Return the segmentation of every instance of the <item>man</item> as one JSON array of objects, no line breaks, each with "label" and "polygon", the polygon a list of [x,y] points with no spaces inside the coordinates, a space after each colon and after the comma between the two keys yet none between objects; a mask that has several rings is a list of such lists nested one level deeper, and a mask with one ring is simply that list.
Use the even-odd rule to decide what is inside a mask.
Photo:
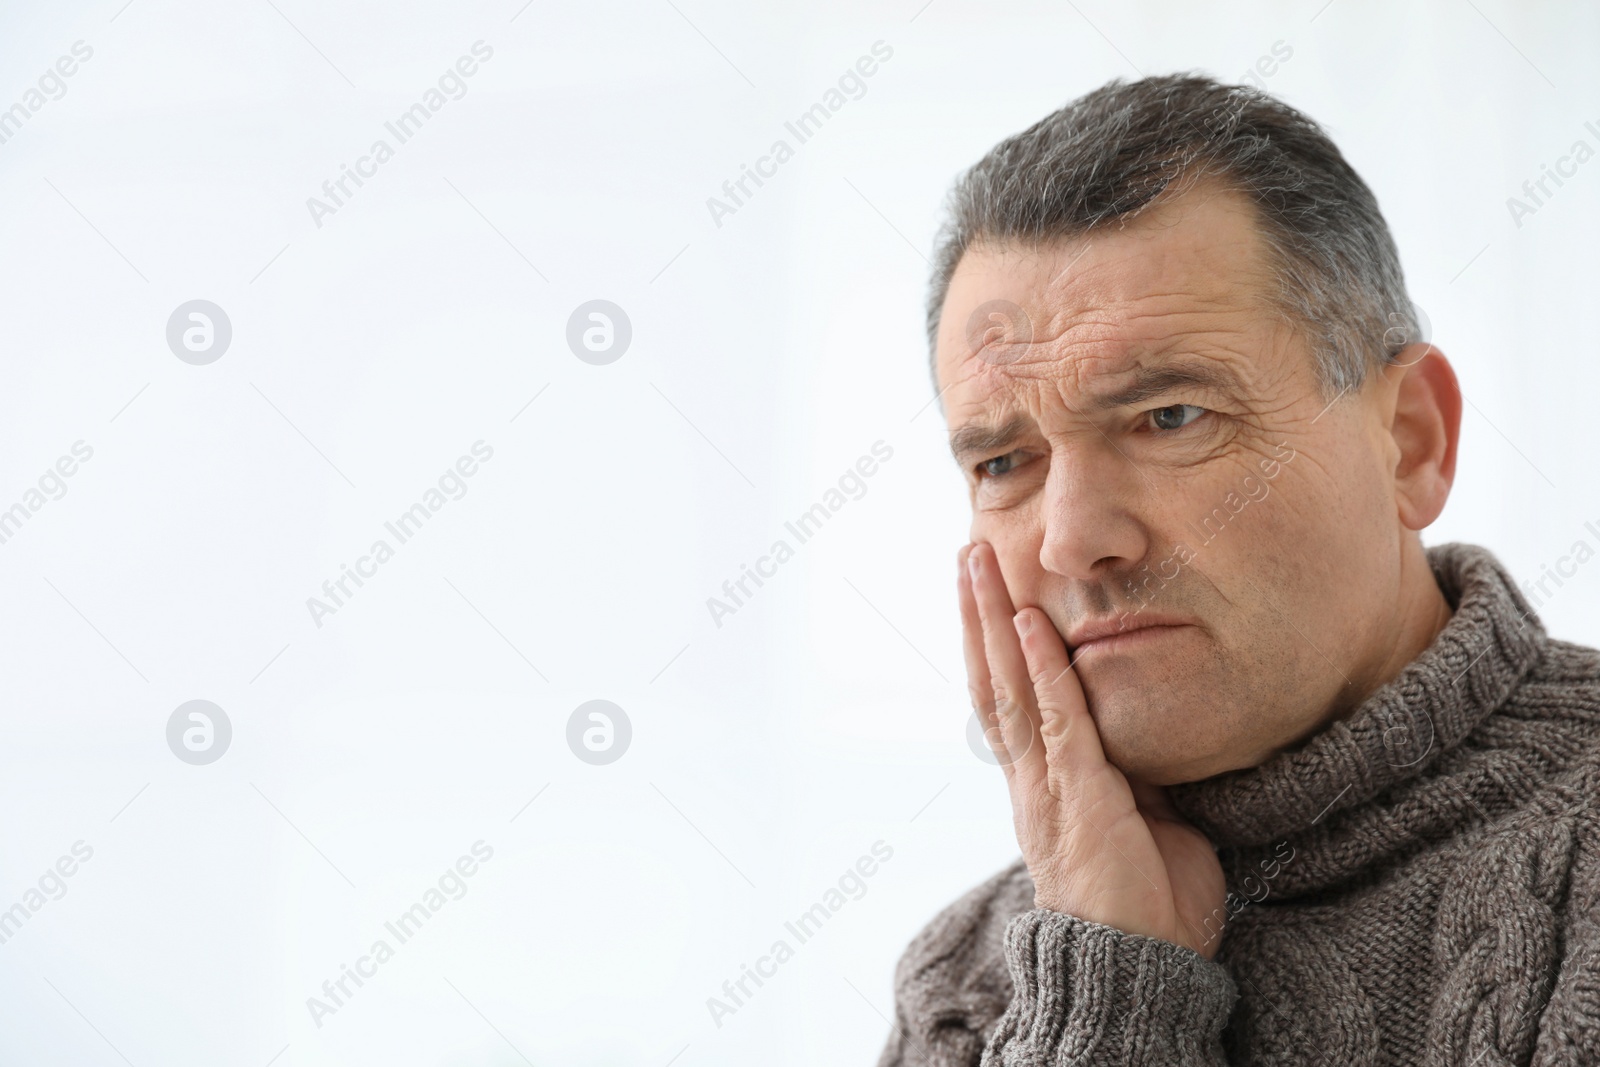
[{"label": "man", "polygon": [[1441,513],[1454,477],[1462,397],[1447,359],[1421,336],[1394,245],[1372,194],[1314,122],[1265,94],[1184,75],[1104,86],[997,146],[957,184],[933,279],[928,328],[954,455],[968,478],[974,522],[957,573],[971,694],[1008,782],[1022,859],[955,902],[914,939],[896,971],[896,1023],[880,1064],[1600,1064],[1600,830],[1591,801],[1600,785],[1600,654],[1549,638],[1493,556],[1468,544],[1423,548],[1419,532]]}]

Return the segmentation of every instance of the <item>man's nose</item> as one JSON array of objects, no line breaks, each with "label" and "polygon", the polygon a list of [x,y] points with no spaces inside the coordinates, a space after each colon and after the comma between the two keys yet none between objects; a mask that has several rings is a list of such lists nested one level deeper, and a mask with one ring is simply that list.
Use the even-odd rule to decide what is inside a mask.
[{"label": "man's nose", "polygon": [[1052,454],[1044,494],[1043,535],[1039,562],[1047,570],[1071,579],[1099,581],[1146,558],[1150,548],[1149,533],[1137,510],[1142,496],[1140,476],[1129,460],[1108,447],[1075,453],[1059,449]]}]

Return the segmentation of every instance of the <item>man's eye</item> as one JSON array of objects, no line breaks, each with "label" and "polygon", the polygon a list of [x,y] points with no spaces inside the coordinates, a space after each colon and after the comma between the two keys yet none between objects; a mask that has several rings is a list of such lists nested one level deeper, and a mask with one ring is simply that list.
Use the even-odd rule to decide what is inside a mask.
[{"label": "man's eye", "polygon": [[1147,413],[1153,427],[1160,431],[1171,431],[1180,429],[1206,413],[1206,409],[1193,405],[1180,404],[1153,409]]},{"label": "man's eye", "polygon": [[990,459],[979,464],[978,469],[985,477],[997,477],[1008,473],[1016,467],[1017,455],[1016,451]]}]

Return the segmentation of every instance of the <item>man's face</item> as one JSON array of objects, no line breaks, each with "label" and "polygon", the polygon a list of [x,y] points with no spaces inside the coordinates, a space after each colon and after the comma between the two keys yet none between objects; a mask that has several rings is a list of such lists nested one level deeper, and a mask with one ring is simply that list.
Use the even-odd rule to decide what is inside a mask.
[{"label": "man's face", "polygon": [[942,312],[935,358],[956,459],[967,476],[973,512],[971,538],[992,544],[1014,606],[1043,609],[1066,640],[1108,759],[1126,773],[1161,785],[1193,780],[1262,762],[1362,700],[1384,675],[1400,624],[1397,604],[1403,538],[1414,535],[1397,520],[1394,473],[1398,448],[1387,421],[1384,376],[1372,373],[1363,389],[1333,404],[1319,387],[1309,346],[1267,300],[1273,283],[1251,203],[1235,192],[1204,186],[1153,205],[1128,225],[1038,247],[969,249],[954,274]]}]

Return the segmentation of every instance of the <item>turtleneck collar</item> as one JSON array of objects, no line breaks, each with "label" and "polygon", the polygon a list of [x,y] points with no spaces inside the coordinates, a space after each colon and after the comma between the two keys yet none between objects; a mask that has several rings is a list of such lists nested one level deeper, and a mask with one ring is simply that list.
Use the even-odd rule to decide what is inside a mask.
[{"label": "turtleneck collar", "polygon": [[1328,725],[1298,749],[1277,754],[1261,765],[1167,788],[1174,806],[1220,847],[1255,846],[1302,835],[1318,823],[1363,805],[1399,783],[1431,775],[1442,758],[1509,697],[1539,656],[1546,634],[1511,578],[1487,549],[1454,542],[1426,550],[1436,580],[1455,613],[1429,647],[1347,716]]}]

